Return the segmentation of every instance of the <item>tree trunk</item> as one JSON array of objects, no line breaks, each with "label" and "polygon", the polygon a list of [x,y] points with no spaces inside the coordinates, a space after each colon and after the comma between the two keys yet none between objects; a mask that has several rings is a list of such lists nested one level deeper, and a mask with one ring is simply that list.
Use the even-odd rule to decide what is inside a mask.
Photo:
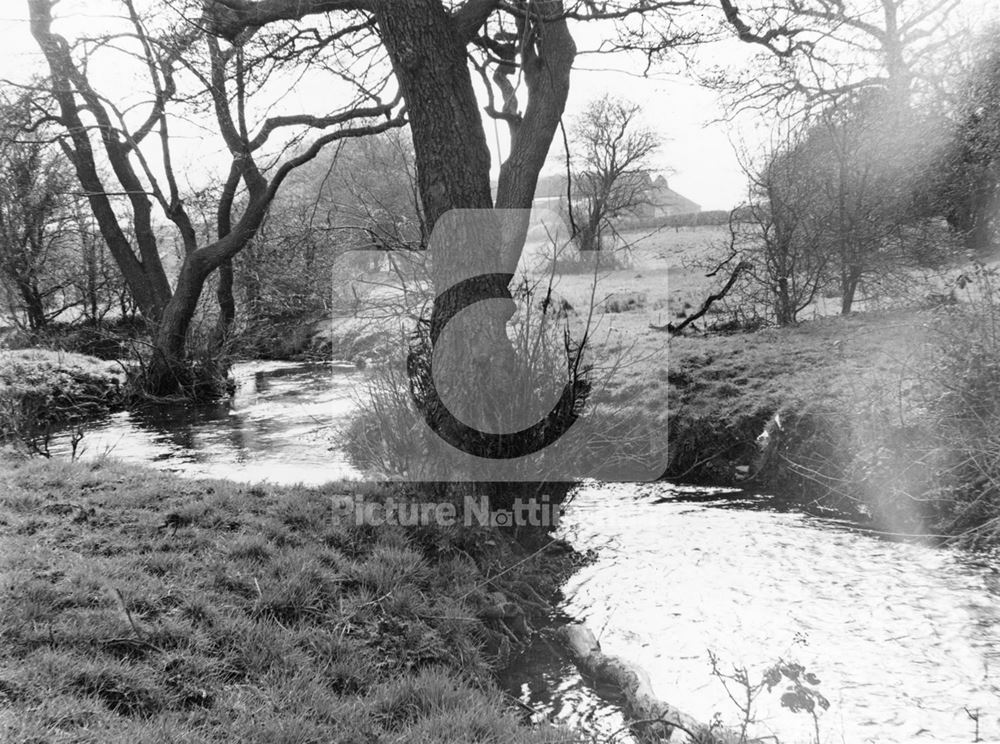
[{"label": "tree trunk", "polygon": [[792,300],[790,296],[788,281],[787,277],[780,277],[777,286],[775,309],[776,321],[779,326],[786,326],[794,324],[795,320],[795,314]]},{"label": "tree trunk", "polygon": [[189,254],[182,266],[172,298],[164,310],[156,327],[153,342],[154,351],[147,374],[145,389],[153,395],[163,395],[187,388],[198,381],[192,377],[185,353],[187,333],[192,319],[195,313],[204,284],[210,271],[197,256]]},{"label": "tree trunk", "polygon": [[856,270],[852,269],[842,278],[842,292],[841,315],[849,315],[852,311],[853,303],[855,298],[856,290],[860,280],[859,274]]},{"label": "tree trunk", "polygon": [[218,270],[218,285],[216,295],[219,308],[219,314],[212,338],[211,347],[214,350],[222,351],[229,336],[236,312],[234,294],[234,271],[232,259],[226,259],[220,266]]},{"label": "tree trunk", "polygon": [[443,213],[455,208],[486,209],[493,207],[489,177],[490,155],[466,58],[466,41],[458,36],[457,30],[439,0],[396,0],[377,5],[376,16],[383,41],[391,58],[408,109],[418,170],[418,186],[430,230]]},{"label": "tree trunk", "polygon": [[29,328],[33,331],[37,331],[41,330],[46,326],[47,322],[44,311],[44,303],[40,293],[37,288],[30,281],[22,280],[17,280],[18,288],[23,300]]},{"label": "tree trunk", "polygon": [[511,137],[511,151],[499,172],[496,206],[501,209],[522,211],[512,214],[517,223],[505,219],[504,229],[506,261],[509,266],[516,267],[529,225],[529,212],[533,202],[538,180],[564,112],[570,87],[570,77],[577,50],[565,18],[561,17],[564,10],[563,3],[558,1],[538,5],[537,10],[541,19],[534,48],[529,44],[524,46],[522,65],[525,84],[529,95],[524,114],[518,121],[508,121]]},{"label": "tree trunk", "polygon": [[[465,40],[439,0],[400,0],[376,5],[376,19],[408,109],[417,165],[418,187],[431,237],[431,272],[436,298],[430,318],[430,335],[433,345],[434,386],[442,398],[469,404],[464,411],[449,409],[457,418],[482,431],[495,415],[498,402],[490,393],[503,391],[513,359],[513,349],[506,333],[506,322],[515,311],[508,286],[513,269],[504,262],[499,220],[483,211],[474,216],[443,216],[452,209],[491,210],[490,155],[469,70]],[[480,302],[487,295],[495,301]]]}]

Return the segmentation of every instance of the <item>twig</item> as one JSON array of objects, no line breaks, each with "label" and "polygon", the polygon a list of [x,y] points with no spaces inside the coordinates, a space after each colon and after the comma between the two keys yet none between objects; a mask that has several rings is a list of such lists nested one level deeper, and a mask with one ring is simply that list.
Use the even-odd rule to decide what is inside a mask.
[{"label": "twig", "polygon": [[733,271],[729,279],[722,289],[717,293],[709,295],[697,312],[686,318],[683,322],[675,326],[672,322],[661,326],[650,324],[650,328],[657,331],[665,331],[673,335],[679,334],[688,326],[705,315],[713,304],[726,296],[736,282],[743,270],[749,268],[750,264],[746,262],[740,262]]},{"label": "twig", "polygon": [[139,639],[144,642],[147,640],[135,621],[129,609],[122,593],[116,586],[112,589],[116,595],[127,618],[134,632]]}]

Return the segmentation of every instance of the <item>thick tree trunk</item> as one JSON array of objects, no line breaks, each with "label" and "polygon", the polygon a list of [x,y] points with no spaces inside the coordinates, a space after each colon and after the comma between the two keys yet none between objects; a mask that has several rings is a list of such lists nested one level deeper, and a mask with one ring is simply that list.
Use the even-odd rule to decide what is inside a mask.
[{"label": "thick tree trunk", "polygon": [[192,379],[186,356],[186,340],[191,321],[195,313],[204,283],[210,271],[197,256],[189,255],[182,266],[172,298],[165,308],[156,327],[153,342],[154,351],[145,383],[146,391],[156,395],[168,394],[190,387],[196,380]]},{"label": "thick tree trunk", "polygon": [[455,25],[439,0],[396,0],[377,5],[376,15],[382,38],[391,58],[408,109],[418,169],[418,186],[430,230],[443,213],[455,208],[486,209],[493,207],[489,178],[490,156],[466,57],[466,40],[459,36]]},{"label": "thick tree trunk", "polygon": [[[439,0],[396,0],[376,6],[376,16],[384,45],[388,51],[407,106],[416,157],[419,192],[431,234],[431,271],[436,297],[430,320],[430,337],[435,343],[433,361],[435,387],[442,398],[467,404],[465,409],[449,411],[480,431],[498,414],[493,393],[503,390],[514,357],[505,326],[514,309],[508,285],[513,268],[504,263],[499,220],[491,213],[490,156],[467,61],[465,40]],[[482,210],[476,217],[443,216],[452,209]],[[485,296],[495,297],[491,302],[479,302]]]}]

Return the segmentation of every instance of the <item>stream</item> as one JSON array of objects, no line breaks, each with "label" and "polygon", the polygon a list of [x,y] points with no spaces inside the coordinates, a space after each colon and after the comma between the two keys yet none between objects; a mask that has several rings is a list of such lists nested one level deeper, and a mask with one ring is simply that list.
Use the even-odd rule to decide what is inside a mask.
[{"label": "stream", "polygon": [[[749,733],[788,742],[831,742],[970,742],[1000,738],[1000,558],[885,537],[846,522],[810,516],[766,498],[668,484],[611,484],[590,482],[577,487],[557,531],[579,551],[591,551],[594,558],[564,586],[561,613],[589,624],[606,652],[636,660],[648,671],[657,695],[699,719],[738,725],[743,715],[719,678],[743,667],[753,684],[778,660],[799,663],[820,680],[815,686],[831,703],[815,722],[808,712],[793,713],[779,703],[784,684],[755,697]],[[116,414],[87,428],[81,447],[83,459],[108,455],[192,476],[309,484],[361,477],[338,443],[366,378],[351,366],[258,362],[236,365],[237,392],[230,401],[207,407],[165,407]],[[503,686],[541,718],[568,723],[585,732],[607,736],[623,726],[615,698],[585,682],[544,633],[503,676]],[[55,440],[53,454],[69,456],[68,438]],[[740,702],[746,693],[730,680],[730,693]]]}]

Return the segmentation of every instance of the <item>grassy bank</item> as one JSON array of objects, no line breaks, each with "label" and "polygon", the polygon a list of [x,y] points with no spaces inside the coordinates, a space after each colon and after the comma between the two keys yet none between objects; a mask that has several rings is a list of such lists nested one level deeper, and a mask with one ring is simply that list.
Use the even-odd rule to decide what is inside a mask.
[{"label": "grassy bank", "polygon": [[37,452],[45,453],[48,435],[54,427],[69,425],[112,410],[124,403],[126,375],[122,367],[115,363],[73,353],[40,349],[15,350],[0,350],[0,441],[14,440]]},{"label": "grassy bank", "polygon": [[438,742],[442,744],[566,741],[566,733],[524,728],[494,684],[493,672],[543,608],[538,597],[554,591],[567,558],[557,545],[534,555],[501,531],[454,527],[359,527],[333,519],[333,502],[352,491],[374,501],[390,493],[382,487],[279,488],[193,481],[104,461],[89,465],[8,459],[0,461],[0,562],[0,740],[7,742]]},{"label": "grassy bank", "polygon": [[733,481],[739,476],[733,464],[753,467],[760,450],[756,440],[775,413],[783,416],[782,429],[788,430],[799,420],[812,416],[855,413],[859,405],[871,403],[871,395],[904,381],[905,370],[914,368],[926,352],[921,337],[930,318],[910,313],[823,318],[790,328],[771,328],[749,333],[673,338],[669,346],[669,370],[655,391],[669,408],[671,455],[670,476]]},{"label": "grassy bank", "polygon": [[785,329],[769,329],[751,333],[672,339],[666,380],[650,391],[669,407],[670,478],[694,482],[745,486],[778,491],[798,500],[834,507],[868,517],[890,531],[952,534],[994,532],[1000,509],[996,473],[1000,460],[993,438],[998,402],[993,311],[961,307],[934,311],[902,311],[820,319]]}]

